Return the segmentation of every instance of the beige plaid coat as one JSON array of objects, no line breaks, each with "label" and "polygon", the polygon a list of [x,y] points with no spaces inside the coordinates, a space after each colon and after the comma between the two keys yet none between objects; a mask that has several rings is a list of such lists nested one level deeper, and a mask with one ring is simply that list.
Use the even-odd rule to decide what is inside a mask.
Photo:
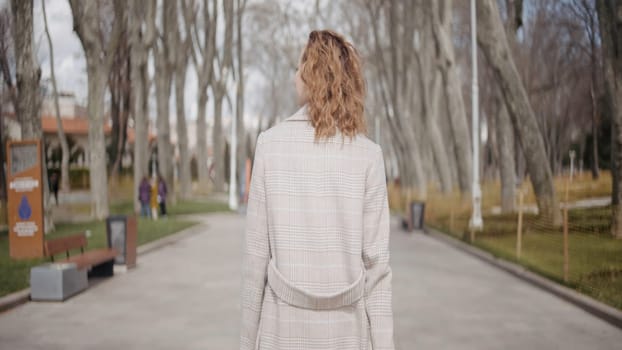
[{"label": "beige plaid coat", "polygon": [[261,133],[257,140],[248,200],[244,247],[240,349],[283,350],[323,349],[353,350],[370,349],[377,350],[394,349],[391,281],[392,273],[389,263],[389,213],[385,171],[382,148],[361,134],[351,141],[339,133],[330,140],[314,144],[314,131],[304,107],[284,121]]}]

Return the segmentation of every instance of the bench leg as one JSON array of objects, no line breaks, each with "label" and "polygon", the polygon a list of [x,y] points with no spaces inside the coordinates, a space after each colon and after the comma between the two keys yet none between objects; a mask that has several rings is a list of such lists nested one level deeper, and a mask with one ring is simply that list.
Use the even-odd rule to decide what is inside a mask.
[{"label": "bench leg", "polygon": [[109,261],[108,261],[98,265],[93,266],[88,275],[90,277],[108,277],[113,276],[114,272],[114,259]]}]

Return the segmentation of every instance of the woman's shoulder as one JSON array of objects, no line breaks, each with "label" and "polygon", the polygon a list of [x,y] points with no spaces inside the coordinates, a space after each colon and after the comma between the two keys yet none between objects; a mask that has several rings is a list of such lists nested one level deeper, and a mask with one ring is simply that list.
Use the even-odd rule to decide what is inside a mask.
[{"label": "woman's shoulder", "polygon": [[[308,140],[313,138],[315,131],[311,125],[305,128],[298,128],[298,124],[289,123],[282,121],[265,130],[261,131],[256,139],[258,144],[275,142],[280,143],[286,141],[290,141],[294,142],[302,140],[308,141]],[[380,146],[363,133],[358,133],[352,139],[346,135],[344,139],[345,143],[362,150],[366,152],[374,153],[380,151]],[[331,141],[341,143],[342,141],[342,134],[338,131]],[[296,130],[291,129],[296,127]]]}]

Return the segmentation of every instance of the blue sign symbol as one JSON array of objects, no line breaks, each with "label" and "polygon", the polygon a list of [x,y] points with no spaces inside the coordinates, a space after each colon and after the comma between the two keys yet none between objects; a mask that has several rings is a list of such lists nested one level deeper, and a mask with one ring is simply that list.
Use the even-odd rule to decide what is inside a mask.
[{"label": "blue sign symbol", "polygon": [[23,220],[29,220],[32,214],[32,210],[27,198],[26,195],[23,195],[18,209],[18,214],[20,219]]}]

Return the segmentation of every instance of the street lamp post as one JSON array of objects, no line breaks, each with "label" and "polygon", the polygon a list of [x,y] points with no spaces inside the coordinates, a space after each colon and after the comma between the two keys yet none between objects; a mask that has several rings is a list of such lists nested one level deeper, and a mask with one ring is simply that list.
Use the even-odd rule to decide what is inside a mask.
[{"label": "street lamp post", "polygon": [[473,169],[472,199],[473,203],[472,215],[469,224],[472,231],[483,229],[483,222],[481,212],[481,190],[479,180],[479,118],[479,103],[478,82],[477,59],[477,40],[476,7],[475,0],[471,0],[471,38],[472,60],[472,121]]},{"label": "street lamp post", "polygon": [[[238,210],[237,181],[237,156],[236,158],[237,150],[237,122],[236,118],[235,113],[231,112],[232,116],[231,118],[232,122],[231,133],[231,144],[229,148],[230,152],[230,156],[229,197],[229,208],[232,210]],[[227,78],[227,69],[225,66],[223,73],[226,80]]]}]

